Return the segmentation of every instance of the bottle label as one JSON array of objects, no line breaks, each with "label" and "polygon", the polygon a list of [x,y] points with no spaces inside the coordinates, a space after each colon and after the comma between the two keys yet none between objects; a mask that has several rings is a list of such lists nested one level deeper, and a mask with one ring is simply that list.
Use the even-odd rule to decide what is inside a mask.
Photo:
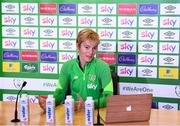
[{"label": "bottle label", "polygon": [[86,103],[86,108],[85,112],[86,116],[85,114],[86,118],[86,125],[90,125],[89,126],[91,125],[92,126],[94,122],[94,112],[93,103]]},{"label": "bottle label", "polygon": [[46,108],[46,122],[49,123],[54,123],[55,119],[55,115],[54,106],[55,108],[53,101],[48,101],[47,99]]},{"label": "bottle label", "polygon": [[27,122],[28,120],[29,115],[27,114],[29,114],[28,109],[29,111],[28,106],[28,101],[24,100],[21,100],[20,111],[20,118],[21,122]]},{"label": "bottle label", "polygon": [[53,115],[53,108],[50,106],[49,106],[45,109],[47,109],[47,114],[46,112],[47,116],[47,122],[53,123],[54,118]]},{"label": "bottle label", "polygon": [[66,101],[65,104],[65,120],[66,124],[73,124],[73,103],[70,102],[72,101]]}]

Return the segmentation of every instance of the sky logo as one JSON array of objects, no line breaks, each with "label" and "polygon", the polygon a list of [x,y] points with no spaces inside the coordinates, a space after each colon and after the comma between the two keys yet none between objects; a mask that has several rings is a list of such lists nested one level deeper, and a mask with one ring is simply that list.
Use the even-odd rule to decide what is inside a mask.
[{"label": "sky logo", "polygon": [[52,25],[54,24],[55,20],[54,18],[46,17],[44,18],[42,18],[42,22],[43,24]]},{"label": "sky logo", "polygon": [[162,50],[165,51],[169,51],[173,53],[176,48],[176,45],[173,46],[173,45],[167,43],[163,45],[162,46]]},{"label": "sky logo", "polygon": [[55,44],[55,42],[43,41],[45,42],[40,43],[42,44],[42,48],[48,48],[53,49],[53,48]]},{"label": "sky logo", "polygon": [[100,12],[102,13],[106,13],[111,14],[113,11],[114,7],[112,6],[104,5],[100,7]]},{"label": "sky logo", "polygon": [[127,18],[124,18],[120,20],[120,25],[124,26],[125,25],[132,27],[134,22],[133,18],[132,20]]},{"label": "sky logo", "polygon": [[72,37],[74,33],[75,32],[67,29],[61,31],[61,36],[69,38],[73,38]]},{"label": "sky logo", "polygon": [[120,50],[123,50],[121,51],[126,50],[127,50],[131,52],[133,50],[134,46],[133,44],[126,43],[122,43],[120,46]]},{"label": "sky logo", "polygon": [[145,63],[149,64],[153,64],[154,58],[155,57],[151,57],[145,56],[140,58],[141,63],[144,63],[147,64]]},{"label": "sky logo", "polygon": [[17,41],[13,39],[9,40],[7,40],[9,39],[5,40],[3,44],[5,45],[2,45],[6,48],[7,47],[12,48],[10,47],[15,48],[17,44]]},{"label": "sky logo", "polygon": [[9,16],[5,17],[4,18],[4,23],[11,24],[13,25],[16,24],[17,18]]},{"label": "sky logo", "polygon": [[81,24],[91,26],[93,22],[93,19],[85,17],[80,20]]},{"label": "sky logo", "polygon": [[130,77],[132,74],[133,70],[124,68],[125,69],[121,69],[120,72],[120,74],[128,74]]},{"label": "sky logo", "polygon": [[62,56],[62,60],[70,60],[74,58],[74,55],[68,55],[67,53],[62,55],[60,56]]},{"label": "sky logo", "polygon": [[29,36],[34,37],[35,36],[35,32],[37,31],[30,29],[25,29],[24,28],[23,33],[25,36]]},{"label": "sky logo", "polygon": [[52,64],[45,63],[41,63],[40,66],[40,73],[44,73],[57,74],[57,70],[58,72],[57,68],[57,64],[54,64],[50,63]]},{"label": "sky logo", "polygon": [[165,18],[162,22],[163,26],[170,26],[174,27],[177,23],[177,22],[176,18],[175,20],[168,18],[166,20]]},{"label": "sky logo", "polygon": [[48,64],[43,66],[43,71],[46,71],[53,72],[55,68],[55,66],[52,66]]},{"label": "sky logo", "polygon": [[26,4],[22,6],[23,11],[26,12],[34,13],[35,9],[35,5]]},{"label": "sky logo", "polygon": [[151,39],[152,40],[154,38],[155,34],[155,32],[152,32],[145,31],[141,32],[141,37],[144,38]]},{"label": "sky logo", "polygon": [[136,76],[136,72],[135,67],[130,67],[122,66],[118,66],[118,76],[131,77],[135,77]]},{"label": "sky logo", "polygon": [[103,30],[100,32],[100,37],[104,38],[108,38],[111,39],[114,33],[113,31]]},{"label": "sky logo", "polygon": [[69,60],[74,59],[76,56],[76,52],[60,52],[59,55],[59,62],[65,62]]}]

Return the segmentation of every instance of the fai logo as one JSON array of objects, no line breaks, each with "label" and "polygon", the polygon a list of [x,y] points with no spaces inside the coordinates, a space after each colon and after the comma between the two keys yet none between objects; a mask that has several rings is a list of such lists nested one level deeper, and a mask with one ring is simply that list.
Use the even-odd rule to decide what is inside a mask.
[{"label": "fai logo", "polygon": [[92,82],[96,80],[96,75],[92,74],[89,74],[89,81]]},{"label": "fai logo", "polygon": [[13,83],[16,89],[20,89],[21,88],[24,81],[24,80],[16,78],[14,78],[13,81]]}]

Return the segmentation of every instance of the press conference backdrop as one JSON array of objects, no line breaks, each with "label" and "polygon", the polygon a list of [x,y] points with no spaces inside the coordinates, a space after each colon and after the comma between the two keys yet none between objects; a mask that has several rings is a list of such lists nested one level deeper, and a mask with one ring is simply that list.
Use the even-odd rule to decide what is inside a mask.
[{"label": "press conference backdrop", "polygon": [[22,85],[23,81],[27,81],[27,84],[23,91],[29,94],[31,102],[36,102],[34,95],[42,95],[52,93],[55,89],[58,79],[59,72],[63,63],[77,56],[76,47],[76,37],[79,31],[84,28],[91,28],[99,33],[101,42],[98,48],[98,52],[96,56],[109,64],[112,70],[116,71],[119,81],[119,88],[118,90],[120,94],[128,94],[153,93],[154,105],[161,109],[180,109],[180,80],[179,69],[180,17],[180,0],[91,0],[31,0],[1,0],[1,18],[0,23],[2,28],[0,50],[1,57],[0,64],[0,100],[9,101],[14,101],[17,92]]}]

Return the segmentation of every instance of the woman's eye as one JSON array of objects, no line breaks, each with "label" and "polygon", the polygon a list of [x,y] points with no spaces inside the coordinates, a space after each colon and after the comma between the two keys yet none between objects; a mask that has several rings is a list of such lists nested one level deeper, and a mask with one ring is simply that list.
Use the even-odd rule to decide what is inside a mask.
[{"label": "woman's eye", "polygon": [[88,49],[90,48],[86,46],[85,48]]},{"label": "woman's eye", "polygon": [[97,47],[92,48],[95,50],[97,50]]}]

